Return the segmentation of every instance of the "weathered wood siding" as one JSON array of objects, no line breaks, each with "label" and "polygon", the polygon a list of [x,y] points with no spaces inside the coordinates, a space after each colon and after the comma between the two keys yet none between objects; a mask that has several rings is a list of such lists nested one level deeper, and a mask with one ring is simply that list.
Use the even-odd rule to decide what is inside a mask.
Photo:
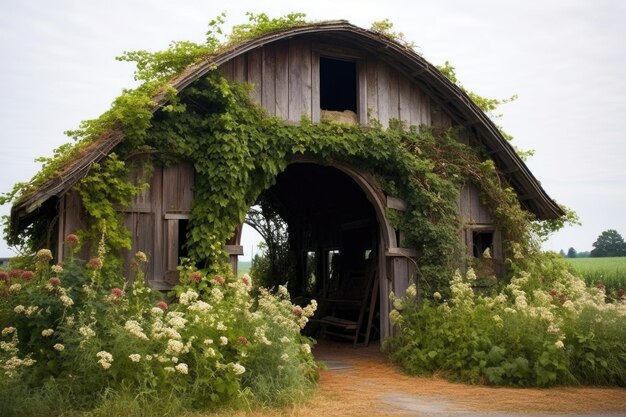
[{"label": "weathered wood siding", "polygon": [[134,254],[138,251],[145,252],[149,260],[146,270],[146,275],[154,288],[161,289],[170,288],[173,283],[178,262],[177,250],[178,246],[178,220],[189,218],[193,197],[192,189],[194,181],[194,175],[193,166],[187,162],[170,167],[155,166],[154,171],[149,183],[149,188],[135,198],[131,205],[123,210],[125,214],[125,224],[131,235],[132,250],[123,250],[124,265],[129,277],[133,276],[130,266]]},{"label": "weathered wood siding", "polygon": [[299,122],[303,115],[315,122],[320,121],[320,97],[319,60],[321,55],[333,58],[343,58],[357,63],[357,114],[361,123],[366,124],[375,119],[387,127],[390,119],[396,119],[415,126],[431,124],[431,110],[429,98],[407,77],[381,60],[360,51],[343,49],[338,52],[337,48],[328,49],[307,39],[292,39],[269,44],[249,52],[219,66],[228,79],[248,82],[252,85],[251,98],[266,109],[268,113],[295,123]]},{"label": "weathered wood siding", "polygon": [[[178,220],[189,217],[193,197],[192,192],[194,174],[192,164],[184,163],[179,165],[164,168],[156,166],[149,182],[149,188],[134,198],[130,206],[119,210],[125,214],[124,223],[131,235],[131,250],[122,250],[124,265],[128,278],[132,276],[130,264],[136,251],[144,251],[149,259],[145,273],[155,288],[171,288],[165,281],[168,271],[175,270],[178,263],[177,253],[172,254],[172,247],[175,251],[178,246]],[[88,221],[85,211],[80,201],[80,196],[74,191],[70,191],[61,198],[59,204],[58,249],[58,262],[68,253],[63,241],[65,236],[86,228]],[[83,258],[96,255],[85,244],[79,254]],[[132,180],[138,180],[140,173],[134,171]],[[170,233],[173,228],[176,233]]]}]

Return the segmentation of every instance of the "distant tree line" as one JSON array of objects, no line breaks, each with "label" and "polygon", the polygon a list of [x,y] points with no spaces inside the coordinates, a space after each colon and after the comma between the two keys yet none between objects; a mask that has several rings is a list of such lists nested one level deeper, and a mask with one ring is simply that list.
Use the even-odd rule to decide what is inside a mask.
[{"label": "distant tree line", "polygon": [[566,253],[562,250],[560,251],[560,255],[564,257],[571,258],[600,257],[615,257],[626,256],[626,243],[621,235],[615,229],[609,229],[601,233],[593,244],[593,249],[590,251],[578,252],[571,246]]}]

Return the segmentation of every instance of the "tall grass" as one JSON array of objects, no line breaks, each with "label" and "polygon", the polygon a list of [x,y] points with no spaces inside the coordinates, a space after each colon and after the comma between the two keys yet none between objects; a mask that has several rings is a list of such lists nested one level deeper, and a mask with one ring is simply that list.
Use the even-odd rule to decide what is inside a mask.
[{"label": "tall grass", "polygon": [[593,286],[599,284],[605,285],[607,294],[614,293],[620,289],[626,289],[626,257],[609,257],[605,258],[567,258],[567,261],[575,272],[583,277],[588,285]]}]

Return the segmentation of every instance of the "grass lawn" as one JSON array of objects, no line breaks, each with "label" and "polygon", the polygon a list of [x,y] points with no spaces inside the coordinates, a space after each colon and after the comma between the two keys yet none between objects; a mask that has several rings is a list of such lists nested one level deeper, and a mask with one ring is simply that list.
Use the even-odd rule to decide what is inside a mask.
[{"label": "grass lawn", "polygon": [[626,257],[610,257],[606,258],[566,258],[567,262],[574,268],[574,270],[584,277],[587,283],[595,285],[599,283],[604,284],[607,288],[607,292],[611,292],[621,288],[626,288]]}]

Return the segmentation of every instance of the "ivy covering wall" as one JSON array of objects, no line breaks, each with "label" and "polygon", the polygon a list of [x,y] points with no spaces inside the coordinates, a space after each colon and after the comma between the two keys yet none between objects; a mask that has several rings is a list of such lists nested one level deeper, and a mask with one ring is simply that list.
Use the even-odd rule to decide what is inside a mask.
[{"label": "ivy covering wall", "polygon": [[[405,199],[409,208],[404,212],[389,211],[388,215],[393,225],[406,233],[405,245],[418,250],[419,278],[433,288],[445,287],[454,258],[461,254],[459,232],[462,226],[457,207],[458,192],[464,183],[473,183],[480,189],[485,204],[490,207],[510,251],[532,251],[531,227],[532,215],[521,209],[515,193],[498,174],[494,164],[481,149],[470,148],[457,140],[458,130],[433,127],[410,128],[394,120],[387,129],[373,122],[367,127],[324,121],[315,125],[305,118],[296,127],[269,115],[249,100],[248,85],[229,82],[216,68],[179,93],[166,82],[190,64],[207,58],[224,47],[217,39],[223,19],[219,17],[212,24],[205,44],[174,42],[167,51],[152,53],[141,51],[124,54],[120,59],[137,62],[136,79],[144,82],[138,89],[125,91],[100,119],[84,122],[79,130],[67,133],[78,142],[58,149],[53,158],[44,161],[43,170],[28,184],[20,184],[5,198],[5,202],[26,195],[48,179],[60,168],[79,155],[81,150],[108,129],[119,126],[124,130],[125,140],[76,185],[91,221],[89,229],[82,231],[85,238],[95,243],[104,235],[110,257],[131,244],[119,207],[129,204],[133,197],[147,186],[143,180],[132,184],[130,172],[138,168],[127,162],[140,153],[148,155],[151,163],[167,165],[191,161],[196,173],[194,199],[187,237],[188,252],[191,260],[209,269],[220,269],[225,259],[223,246],[259,195],[272,184],[276,177],[295,156],[304,155],[318,160],[320,164],[338,161],[357,166],[373,174],[387,194]],[[303,15],[295,14],[276,19],[250,14],[250,24],[236,26],[227,44],[289,26],[304,23]],[[9,234],[12,243],[36,242],[40,231],[30,228],[20,235]],[[166,91],[169,102],[154,114],[152,98],[157,91]],[[542,223],[548,230],[559,224]]]}]

